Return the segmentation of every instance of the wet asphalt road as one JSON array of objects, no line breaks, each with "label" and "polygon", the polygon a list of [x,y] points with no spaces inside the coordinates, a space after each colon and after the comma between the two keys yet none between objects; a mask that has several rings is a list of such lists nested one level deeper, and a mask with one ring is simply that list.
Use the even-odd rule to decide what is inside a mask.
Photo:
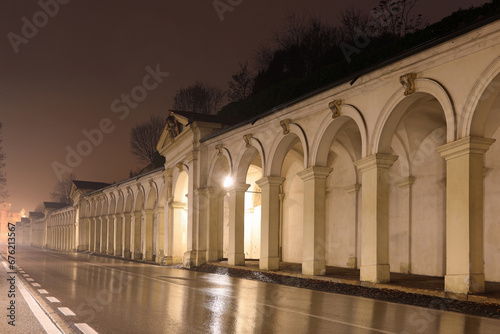
[{"label": "wet asphalt road", "polygon": [[57,311],[75,333],[81,333],[74,324],[85,323],[99,333],[293,333],[500,333],[500,320],[485,318],[361,298],[296,288],[211,274],[200,273],[78,253],[64,253],[48,251],[30,247],[17,249],[17,262],[41,287],[49,292],[41,298],[56,297],[61,302],[51,304],[54,308],[67,307],[77,315],[68,317]]}]

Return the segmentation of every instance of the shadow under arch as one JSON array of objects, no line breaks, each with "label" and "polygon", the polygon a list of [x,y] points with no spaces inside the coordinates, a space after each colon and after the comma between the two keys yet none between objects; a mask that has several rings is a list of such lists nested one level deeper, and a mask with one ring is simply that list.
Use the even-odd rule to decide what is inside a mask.
[{"label": "shadow under arch", "polygon": [[315,139],[311,154],[311,166],[327,166],[328,153],[333,142],[338,133],[346,123],[352,120],[357,125],[361,140],[361,156],[356,158],[359,159],[366,156],[368,148],[368,140],[366,124],[364,118],[357,108],[347,104],[342,106],[341,116],[335,119],[332,118],[330,113],[325,117]]},{"label": "shadow under arch", "polygon": [[418,104],[420,99],[430,96],[436,99],[440,105],[444,115],[447,130],[446,137],[447,142],[452,142],[456,140],[456,115],[453,103],[448,93],[441,84],[434,80],[426,78],[420,78],[415,80],[416,92],[409,96],[405,96],[402,90],[398,89],[387,102],[381,112],[375,126],[371,150],[368,155],[376,153],[390,153],[392,137],[405,114],[414,104]]},{"label": "shadow under arch", "polygon": [[301,127],[294,123],[289,123],[289,133],[285,134],[282,132],[276,136],[269,154],[269,163],[266,167],[266,171],[265,175],[270,176],[280,176],[282,165],[286,156],[291,148],[298,142],[300,142],[303,150],[304,159],[303,164],[304,169],[307,169],[309,158],[309,145],[305,133]]}]

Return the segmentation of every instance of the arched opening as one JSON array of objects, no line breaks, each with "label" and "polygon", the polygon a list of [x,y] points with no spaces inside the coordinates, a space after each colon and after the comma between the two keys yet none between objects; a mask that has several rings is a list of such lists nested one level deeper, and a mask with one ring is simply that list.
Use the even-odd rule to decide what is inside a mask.
[{"label": "arched opening", "polygon": [[416,93],[401,101],[391,113],[385,124],[381,139],[380,153],[396,154],[398,158],[389,170],[389,262],[391,271],[444,277],[446,261],[445,253],[446,225],[446,168],[445,161],[435,149],[447,142],[447,125],[443,108],[436,98],[427,93]]},{"label": "arched opening", "polygon": [[486,87],[481,96],[473,116],[472,122],[471,135],[487,138],[492,138],[496,140],[485,154],[484,159],[484,187],[483,191],[484,195],[483,218],[484,223],[483,227],[484,239],[483,247],[484,251],[484,272],[486,281],[500,282],[500,244],[499,240],[500,230],[500,208],[497,201],[500,197],[500,93],[500,74],[497,74]]},{"label": "arched opening", "polygon": [[172,204],[173,212],[173,250],[172,259],[174,263],[182,262],[184,253],[187,252],[187,232],[188,210],[188,183],[189,179],[188,174],[183,170],[179,175],[175,184],[174,199]]},{"label": "arched opening", "polygon": [[245,212],[244,217],[244,251],[246,259],[260,259],[260,245],[261,223],[261,190],[256,183],[262,176],[262,168],[260,165],[260,156],[256,156],[248,168],[246,183],[250,185],[245,194],[245,204],[244,208]]},{"label": "arched opening", "polygon": [[[263,172],[263,161],[260,153],[255,147],[251,146],[246,149],[241,158],[236,173],[236,182],[241,183],[248,184],[249,186],[245,193],[244,206],[244,251],[245,259],[260,259],[261,253],[261,213],[262,195],[261,190],[256,181],[262,178]],[[227,195],[226,202],[227,204]]]},{"label": "arched opening", "polygon": [[281,261],[285,262],[302,263],[302,258],[303,240],[302,236],[303,224],[303,182],[297,173],[305,169],[303,164],[304,158],[303,148],[297,137],[291,144],[283,162],[281,172],[281,176],[285,179],[281,187],[280,195],[281,209],[282,214],[280,221],[281,230],[280,239]]},{"label": "arched opening", "polygon": [[360,223],[361,211],[360,178],[353,162],[362,158],[362,142],[360,129],[355,121],[349,117],[342,116],[330,122],[323,135],[317,158],[317,165],[333,169],[326,179],[326,189],[325,200],[326,204],[325,217],[325,260],[327,266],[359,268],[360,264],[361,244],[361,234]]}]

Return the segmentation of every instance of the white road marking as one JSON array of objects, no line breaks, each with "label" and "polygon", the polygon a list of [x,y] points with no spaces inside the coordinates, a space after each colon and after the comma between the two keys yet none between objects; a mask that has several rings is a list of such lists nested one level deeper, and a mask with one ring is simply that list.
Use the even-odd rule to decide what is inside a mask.
[{"label": "white road marking", "polygon": [[55,303],[60,303],[60,302],[57,298],[53,297],[46,297],[50,302]]},{"label": "white road marking", "polygon": [[22,275],[25,277],[29,277],[29,275],[24,273]]},{"label": "white road marking", "polygon": [[41,294],[48,294],[48,291],[44,289],[40,289],[37,291]]},{"label": "white road marking", "polygon": [[83,323],[78,323],[74,325],[85,334],[98,334],[98,332],[97,332],[88,325],[89,324]]},{"label": "white road marking", "polygon": [[[46,332],[48,334],[61,334],[61,332],[54,324],[41,308],[25,287],[21,281],[16,281],[17,286],[21,294],[31,310]],[[4,260],[2,263],[7,272],[9,272],[8,266]]]},{"label": "white road marking", "polygon": [[58,308],[61,313],[63,313],[63,315],[68,316],[75,316],[75,313],[70,310],[69,308],[65,307],[60,307]]},{"label": "white road marking", "polygon": [[41,287],[40,284],[36,283],[32,283],[32,286],[37,287]]},{"label": "white road marking", "polygon": [[32,278],[27,278],[25,279],[29,282],[33,282],[35,280]]}]

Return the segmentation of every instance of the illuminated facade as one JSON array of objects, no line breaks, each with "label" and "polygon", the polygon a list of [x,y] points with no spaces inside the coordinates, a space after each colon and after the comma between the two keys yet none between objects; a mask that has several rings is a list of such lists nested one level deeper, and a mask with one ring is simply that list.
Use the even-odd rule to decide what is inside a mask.
[{"label": "illuminated facade", "polygon": [[8,224],[9,223],[10,223],[14,224],[21,219],[21,213],[19,212],[12,212],[11,209],[11,203],[4,202],[0,202],[0,242],[7,242]]},{"label": "illuminated facade", "polygon": [[56,220],[50,223],[48,243],[51,248],[98,252],[164,263],[181,261],[187,268],[227,257],[230,265],[244,265],[247,258],[258,259],[261,270],[277,270],[281,261],[301,263],[303,274],[323,275],[327,266],[360,268],[360,280],[371,282],[389,282],[391,271],[445,277],[445,290],[457,293],[483,292],[485,280],[500,282],[500,207],[496,204],[499,198],[500,168],[500,87],[500,22],[493,22],[363,74],[355,82],[339,84],[237,126],[227,127],[215,119],[179,112],[172,112],[157,148],[166,159],[165,168],[92,191],[76,186],[73,190],[74,207],[55,210]]}]

